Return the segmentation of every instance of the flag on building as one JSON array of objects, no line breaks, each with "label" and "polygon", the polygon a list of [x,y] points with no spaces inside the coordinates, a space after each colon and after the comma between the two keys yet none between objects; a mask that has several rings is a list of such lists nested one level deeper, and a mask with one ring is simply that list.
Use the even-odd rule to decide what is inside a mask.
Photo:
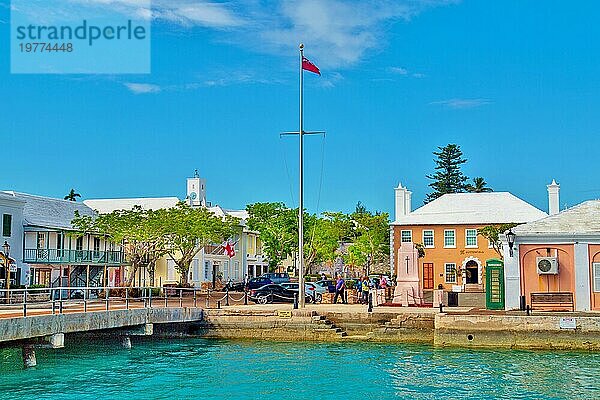
[{"label": "flag on building", "polygon": [[320,76],[321,74],[319,68],[314,64],[306,58],[303,55],[302,57],[302,69],[305,70],[318,74]]},{"label": "flag on building", "polygon": [[228,241],[226,242],[224,242],[222,246],[226,255],[230,258],[233,258],[235,255],[235,251],[233,245]]}]

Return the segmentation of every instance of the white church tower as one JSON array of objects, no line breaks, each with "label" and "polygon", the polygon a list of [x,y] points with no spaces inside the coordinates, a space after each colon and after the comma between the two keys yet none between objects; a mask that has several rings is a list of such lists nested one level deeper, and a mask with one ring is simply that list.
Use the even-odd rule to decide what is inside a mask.
[{"label": "white church tower", "polygon": [[199,177],[198,170],[195,170],[194,177],[187,179],[187,196],[186,198],[190,206],[207,206],[206,197],[206,180]]}]

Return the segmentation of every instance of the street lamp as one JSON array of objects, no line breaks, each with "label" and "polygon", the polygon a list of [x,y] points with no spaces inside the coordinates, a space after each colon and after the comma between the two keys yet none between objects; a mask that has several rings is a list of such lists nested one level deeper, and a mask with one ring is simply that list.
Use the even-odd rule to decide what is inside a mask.
[{"label": "street lamp", "polygon": [[3,251],[2,256],[4,265],[6,269],[6,280],[7,298],[8,298],[10,286],[10,279],[11,281],[10,272],[10,261],[9,257],[10,251],[10,246],[6,240],[2,246]]},{"label": "street lamp", "polygon": [[509,248],[509,254],[512,258],[513,254],[513,249],[515,241],[515,233],[512,232],[512,229],[508,229],[510,230],[506,233],[506,237]]}]

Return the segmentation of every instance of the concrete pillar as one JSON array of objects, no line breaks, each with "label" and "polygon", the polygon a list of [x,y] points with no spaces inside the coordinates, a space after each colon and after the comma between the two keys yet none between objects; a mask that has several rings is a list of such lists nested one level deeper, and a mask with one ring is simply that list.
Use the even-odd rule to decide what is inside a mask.
[{"label": "concrete pillar", "polygon": [[513,257],[510,256],[508,245],[505,241],[503,241],[504,265],[505,289],[505,310],[514,310],[520,308],[521,282],[519,259],[520,259],[519,252],[519,246],[516,241],[513,248]]},{"label": "concrete pillar", "polygon": [[132,348],[131,338],[128,336],[122,336],[121,339],[121,344],[123,348],[130,349]]},{"label": "concrete pillar", "polygon": [[[574,243],[574,270],[575,292],[575,310],[580,311],[589,311],[591,308],[590,296],[591,290],[589,270],[589,247],[587,243]],[[559,266],[559,273],[560,271],[560,264]]]},{"label": "concrete pillar", "polygon": [[64,347],[64,333],[58,333],[45,337],[46,341],[49,343],[50,347],[55,349]]},{"label": "concrete pillar", "polygon": [[37,366],[37,363],[35,350],[33,345],[31,344],[27,344],[22,346],[22,356],[24,367],[25,368],[31,368]]},{"label": "concrete pillar", "polygon": [[442,289],[437,289],[433,290],[433,308],[439,308],[440,304],[443,304],[444,290]]},{"label": "concrete pillar", "polygon": [[151,323],[146,323],[144,326],[144,334],[145,336],[149,336],[153,335],[153,324]]}]

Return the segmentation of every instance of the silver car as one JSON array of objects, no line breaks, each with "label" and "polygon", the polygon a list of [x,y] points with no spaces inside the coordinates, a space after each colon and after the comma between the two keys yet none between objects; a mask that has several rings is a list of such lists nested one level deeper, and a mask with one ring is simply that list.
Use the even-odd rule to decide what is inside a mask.
[{"label": "silver car", "polygon": [[[322,294],[326,290],[310,282],[305,282],[305,297],[307,302],[320,303],[322,300]],[[299,287],[299,283],[286,282],[281,284],[280,285],[289,290],[297,292]]]}]

